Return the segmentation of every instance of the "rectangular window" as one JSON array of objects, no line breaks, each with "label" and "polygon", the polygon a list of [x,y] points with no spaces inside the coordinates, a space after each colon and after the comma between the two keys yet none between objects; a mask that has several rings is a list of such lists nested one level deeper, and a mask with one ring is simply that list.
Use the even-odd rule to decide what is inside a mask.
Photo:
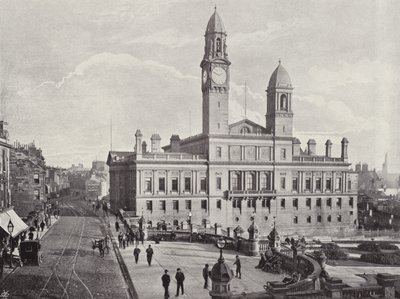
[{"label": "rectangular window", "polygon": [[207,200],[201,200],[201,209],[207,210]]},{"label": "rectangular window", "polygon": [[166,209],[166,201],[164,200],[160,200],[159,202],[160,210],[164,211],[165,213]]},{"label": "rectangular window", "polygon": [[152,190],[152,179],[150,178],[145,178],[145,192],[151,192]]},{"label": "rectangular window", "polygon": [[179,211],[179,201],[177,200],[173,200],[172,202],[173,206],[173,210],[178,211]]},{"label": "rectangular window", "polygon": [[152,201],[151,200],[147,200],[146,203],[146,208],[148,211],[152,211],[153,209]]},{"label": "rectangular window", "polygon": [[286,160],[286,149],[282,148],[281,151],[281,157],[280,155],[281,160]]},{"label": "rectangular window", "polygon": [[222,148],[220,147],[216,147],[216,156],[217,158],[221,158],[222,156]]},{"label": "rectangular window", "polygon": [[222,181],[221,177],[217,177],[216,180],[216,190],[222,190]]},{"label": "rectangular window", "polygon": [[185,209],[187,210],[191,210],[192,206],[191,204],[191,200],[185,200]]},{"label": "rectangular window", "polygon": [[298,216],[294,216],[293,221],[294,224],[297,224],[298,222]]},{"label": "rectangular window", "polygon": [[332,182],[331,178],[327,178],[326,181],[326,189],[325,187],[326,191],[332,191],[331,188],[331,182]]},{"label": "rectangular window", "polygon": [[321,208],[322,204],[322,202],[321,198],[317,198],[316,202],[316,206]]},{"label": "rectangular window", "polygon": [[34,199],[39,200],[40,200],[40,190],[36,189],[35,191],[34,189]]},{"label": "rectangular window", "polygon": [[172,178],[172,192],[178,192],[178,179],[179,178],[176,177]]},{"label": "rectangular window", "polygon": [[247,188],[245,189],[250,190],[254,190],[253,181],[253,175],[249,174],[250,175],[247,175],[246,179],[247,183],[246,186]]},{"label": "rectangular window", "polygon": [[340,208],[342,207],[342,198],[337,198],[337,207]]},{"label": "rectangular window", "polygon": [[348,180],[348,190],[351,190],[352,188],[351,184],[352,186],[351,181],[351,180]]},{"label": "rectangular window", "polygon": [[307,223],[311,223],[311,216],[307,216]]},{"label": "rectangular window", "polygon": [[307,198],[306,201],[306,206],[309,208],[307,209],[311,209],[311,198]]},{"label": "rectangular window", "polygon": [[316,191],[321,191],[321,186],[322,180],[321,178],[317,178],[315,182],[316,186],[315,184]]},{"label": "rectangular window", "polygon": [[332,205],[332,199],[330,198],[327,199],[327,205],[326,203],[327,207],[330,207],[331,209]]},{"label": "rectangular window", "polygon": [[165,178],[163,177],[164,178],[159,178],[159,191],[161,192],[165,192]]},{"label": "rectangular window", "polygon": [[350,197],[349,200],[349,206],[352,208],[354,208],[354,202],[353,197]]},{"label": "rectangular window", "polygon": [[283,197],[281,200],[281,208],[285,208],[285,200]]},{"label": "rectangular window", "polygon": [[337,191],[341,190],[342,180],[341,178],[336,178],[335,185],[335,191]]},{"label": "rectangular window", "polygon": [[186,192],[190,192],[191,190],[191,178],[189,177],[185,177],[185,186],[184,191]]},{"label": "rectangular window", "polygon": [[306,191],[310,191],[311,189],[311,178],[306,178],[305,185],[305,189]]},{"label": "rectangular window", "polygon": [[337,222],[341,222],[342,220],[342,219],[341,215],[338,215],[337,218]]},{"label": "rectangular window", "polygon": [[206,192],[207,188],[207,183],[206,178],[201,178],[200,181],[200,191],[202,192]]},{"label": "rectangular window", "polygon": [[34,182],[35,184],[39,184],[40,182],[39,178],[39,174],[34,174]]},{"label": "rectangular window", "polygon": [[320,223],[322,222],[322,219],[321,215],[318,215],[317,218],[317,222]]},{"label": "rectangular window", "polygon": [[216,205],[217,209],[221,209],[221,200],[220,199],[216,201]]},{"label": "rectangular window", "polygon": [[328,215],[327,217],[327,221],[330,222],[331,222],[331,215]]},{"label": "rectangular window", "polygon": [[281,177],[280,181],[281,189],[284,190],[286,189],[286,178],[285,177]]},{"label": "rectangular window", "polygon": [[294,207],[297,211],[298,207],[298,200],[299,199],[295,198],[294,197],[293,201],[292,205],[293,203],[293,209]]},{"label": "rectangular window", "polygon": [[240,190],[240,176],[238,174],[234,173],[233,172],[231,179],[231,186],[232,190]]},{"label": "rectangular window", "polygon": [[298,178],[293,178],[292,181],[292,191],[298,191]]}]

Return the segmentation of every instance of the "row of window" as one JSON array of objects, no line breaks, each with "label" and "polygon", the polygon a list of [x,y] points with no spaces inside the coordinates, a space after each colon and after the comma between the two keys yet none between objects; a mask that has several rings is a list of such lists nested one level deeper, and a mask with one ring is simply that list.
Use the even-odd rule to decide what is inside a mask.
[{"label": "row of window", "polygon": [[[312,178],[308,176],[305,180],[304,192],[305,191],[312,191],[310,190],[322,191],[322,178],[319,178],[321,177],[315,179],[315,185],[313,189],[312,182]],[[342,188],[342,178],[338,177],[337,179],[336,177],[335,183],[334,190],[339,192]],[[332,178],[326,178],[325,183],[325,191],[333,191],[332,188]],[[297,177],[296,177],[292,179],[292,190],[294,191],[298,191],[299,189],[299,181]],[[286,190],[287,186],[286,185],[286,177],[281,177],[280,184],[280,186],[282,190]],[[351,180],[348,180],[348,189],[351,189]]]},{"label": "row of window", "polygon": [[[299,223],[299,219],[298,216],[294,216],[293,221],[294,224],[298,224]],[[342,223],[342,215],[337,215],[336,217],[336,221],[340,223],[341,221]],[[306,218],[306,222],[308,223],[312,223],[312,218],[311,216],[307,216]],[[318,215],[316,219],[318,223],[321,223],[322,221],[322,216],[320,215]],[[326,219],[328,223],[329,222],[332,222],[332,216],[330,215],[328,215]],[[351,210],[350,215],[353,215],[353,213]]]},{"label": "row of window", "polygon": [[[158,181],[158,191],[161,192],[166,192],[166,178],[164,177],[160,177]],[[184,180],[184,191],[186,192],[190,192],[192,188],[192,181],[191,177],[185,177]],[[152,185],[153,181],[151,177],[147,177],[146,179],[145,177],[145,192],[152,192],[153,183]],[[178,179],[178,177],[173,177],[171,180],[171,191],[174,192],[178,192],[179,188]],[[200,192],[206,192],[207,190],[207,181],[205,177],[204,177],[200,179]],[[220,184],[221,186],[221,182],[220,180]]]},{"label": "row of window", "polygon": [[[179,201],[177,200],[172,200],[172,209],[178,212],[180,209]],[[166,211],[166,200],[159,200],[159,210]],[[185,200],[185,210],[191,211],[192,209],[192,201],[190,200]],[[154,201],[149,200],[147,201],[146,202],[146,209],[149,211],[153,211],[153,203]],[[201,200],[201,209],[207,210],[207,200]]]},{"label": "row of window", "polygon": [[[271,190],[271,176],[270,172],[264,172],[260,173],[260,190]],[[232,174],[231,172],[231,190],[242,190],[241,178],[241,174],[233,172]],[[250,173],[246,175],[246,180],[245,184],[246,190],[256,190],[256,174],[252,173]]]}]

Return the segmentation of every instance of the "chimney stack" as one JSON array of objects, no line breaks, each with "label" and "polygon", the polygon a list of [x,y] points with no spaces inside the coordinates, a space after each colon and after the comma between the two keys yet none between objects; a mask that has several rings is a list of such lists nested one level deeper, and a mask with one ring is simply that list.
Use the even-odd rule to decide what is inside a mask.
[{"label": "chimney stack", "polygon": [[362,172],[368,172],[368,164],[367,163],[363,163],[362,166]]},{"label": "chimney stack", "polygon": [[301,151],[300,148],[301,143],[299,139],[298,138],[294,138],[292,144],[293,157],[294,156],[300,156]]},{"label": "chimney stack", "polygon": [[315,155],[316,153],[316,141],[314,139],[310,139],[307,143],[308,147],[308,155]]},{"label": "chimney stack", "polygon": [[151,137],[151,152],[160,152],[161,148],[160,146],[161,138],[159,135],[160,134],[153,134]]},{"label": "chimney stack", "polygon": [[361,163],[360,162],[356,164],[355,167],[355,172],[360,173],[361,171]]},{"label": "chimney stack", "polygon": [[328,139],[325,144],[326,148],[325,146],[325,153],[326,157],[331,157],[332,143],[330,139]]},{"label": "chimney stack", "polygon": [[349,141],[344,137],[341,142],[342,147],[341,148],[341,157],[343,161],[347,161],[348,157],[348,145]]},{"label": "chimney stack", "polygon": [[135,150],[136,154],[142,154],[142,136],[143,136],[140,130],[141,129],[138,129],[135,134]]},{"label": "chimney stack", "polygon": [[180,150],[180,139],[179,135],[172,135],[170,139],[170,151],[173,152],[179,152]]}]

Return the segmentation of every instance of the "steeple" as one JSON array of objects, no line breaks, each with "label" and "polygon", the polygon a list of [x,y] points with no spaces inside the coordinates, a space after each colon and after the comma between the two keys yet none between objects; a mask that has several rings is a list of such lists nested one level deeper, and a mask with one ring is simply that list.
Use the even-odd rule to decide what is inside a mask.
[{"label": "steeple", "polygon": [[207,25],[205,33],[205,50],[204,59],[208,59],[210,60],[216,58],[222,58],[227,59],[228,55],[226,51],[226,31],[221,17],[217,12],[216,5],[215,10],[213,14],[210,18]]}]

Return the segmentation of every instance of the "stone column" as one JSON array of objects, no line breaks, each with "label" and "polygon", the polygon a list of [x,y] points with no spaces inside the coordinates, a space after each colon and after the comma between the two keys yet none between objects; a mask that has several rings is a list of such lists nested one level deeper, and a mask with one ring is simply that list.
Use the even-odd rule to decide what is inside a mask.
[{"label": "stone column", "polygon": [[338,299],[343,298],[343,287],[344,289],[347,285],[343,283],[341,279],[335,278],[334,277],[325,282],[325,287],[329,298]]}]

